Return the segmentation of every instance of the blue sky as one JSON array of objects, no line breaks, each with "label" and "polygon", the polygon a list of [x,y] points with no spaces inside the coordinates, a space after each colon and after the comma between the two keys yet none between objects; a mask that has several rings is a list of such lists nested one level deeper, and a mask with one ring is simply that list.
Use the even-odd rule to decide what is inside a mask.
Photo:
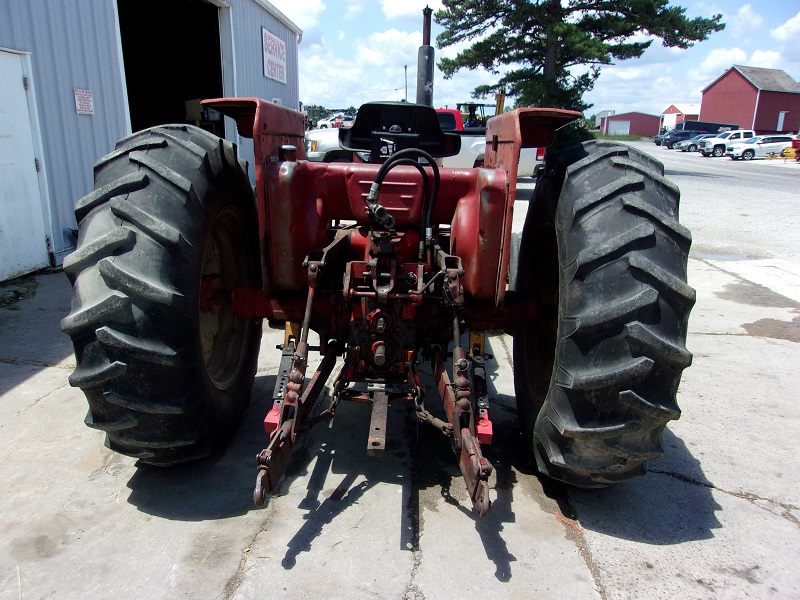
[{"label": "blue sky", "polygon": [[[686,50],[663,48],[656,39],[642,57],[605,67],[595,87],[584,99],[593,104],[588,113],[609,109],[619,113],[631,111],[659,114],[672,103],[701,103],[701,90],[734,64],[783,69],[797,81],[800,76],[800,4],[794,0],[762,0],[758,2],[739,0],[677,0],[670,4],[684,6],[688,17],[722,14],[726,29],[711,35],[708,40]],[[305,32],[299,47],[300,101],[332,108],[357,106],[366,101],[403,99],[406,93],[404,66],[408,67],[408,100],[415,101],[417,50],[421,43],[422,9],[427,5],[434,9],[442,7],[439,0],[269,0]],[[443,106],[470,99],[470,93],[478,85],[493,82],[495,77],[484,70],[461,71],[448,81],[437,69],[434,86],[434,105]],[[436,49],[437,58],[455,55],[460,48]],[[442,29],[433,21],[433,38]]]}]

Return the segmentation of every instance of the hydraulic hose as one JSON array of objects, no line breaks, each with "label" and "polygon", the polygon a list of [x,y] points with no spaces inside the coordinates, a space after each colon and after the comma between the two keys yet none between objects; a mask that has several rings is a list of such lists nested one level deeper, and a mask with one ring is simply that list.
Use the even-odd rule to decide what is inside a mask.
[{"label": "hydraulic hose", "polygon": [[[367,200],[368,203],[376,203],[378,198],[380,186],[388,172],[396,166],[403,164],[415,166],[423,175],[424,189],[423,217],[420,229],[420,261],[424,256],[424,246],[432,242],[432,231],[431,222],[433,210],[437,199],[440,185],[440,175],[438,166],[432,156],[423,150],[415,148],[408,148],[394,154],[386,160],[380,168],[371,187]],[[434,181],[433,193],[430,197],[427,192],[428,188],[427,174],[417,160],[411,158],[423,157],[433,169]]]}]

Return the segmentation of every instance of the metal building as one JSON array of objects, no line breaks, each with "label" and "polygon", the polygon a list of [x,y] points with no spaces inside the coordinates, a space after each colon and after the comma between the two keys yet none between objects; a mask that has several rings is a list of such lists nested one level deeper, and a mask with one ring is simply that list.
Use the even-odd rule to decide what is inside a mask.
[{"label": "metal building", "polygon": [[658,116],[637,112],[630,112],[620,114],[610,115],[602,118],[601,127],[602,133],[609,135],[629,135],[652,136],[658,134],[660,119]]},{"label": "metal building", "polygon": [[237,138],[234,123],[212,111],[200,111],[198,99],[223,96],[258,97],[299,109],[297,46],[303,31],[265,0],[6,0],[0,3],[0,281],[51,265],[59,265],[75,245],[74,203],[93,188],[92,167],[96,160],[113,149],[117,140],[137,130],[163,123],[194,123],[237,142],[242,156],[252,162],[252,142]]}]

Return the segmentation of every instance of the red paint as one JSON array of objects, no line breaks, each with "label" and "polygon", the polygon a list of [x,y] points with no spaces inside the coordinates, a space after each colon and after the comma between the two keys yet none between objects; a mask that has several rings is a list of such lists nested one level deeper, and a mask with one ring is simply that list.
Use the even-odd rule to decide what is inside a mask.
[{"label": "red paint", "polygon": [[455,109],[444,108],[435,109],[438,114],[449,115],[453,118],[452,119],[455,124],[455,131],[464,131],[463,116],[459,110]]},{"label": "red paint", "polygon": [[[487,267],[496,269],[494,301],[498,305],[502,304],[505,296],[505,283],[507,278],[510,249],[513,201],[516,196],[517,173],[521,148],[545,147],[550,145],[557,129],[581,117],[580,112],[546,108],[522,108],[495,116],[487,124],[487,141],[484,163],[490,173],[493,168],[496,178],[500,172],[505,172],[504,178],[508,185],[508,190],[503,207],[495,206],[479,228],[475,223],[461,222],[464,227],[483,234],[481,239],[475,239],[479,246],[479,251],[500,252],[499,260],[493,263],[480,257],[471,263],[475,267]],[[498,218],[502,219],[503,232],[500,239],[500,245],[492,250],[488,245],[496,241],[492,236],[486,236],[483,224],[494,225],[485,221]],[[476,198],[483,211],[486,200]],[[467,280],[475,277],[488,278],[487,274],[469,276]],[[461,256],[465,269],[469,272],[468,262]],[[485,298],[488,290],[480,290],[484,293],[475,296]],[[463,245],[470,246],[466,238]],[[451,249],[452,254],[462,254]],[[470,285],[474,286],[476,282],[470,280]]]},{"label": "red paint", "polygon": [[701,121],[728,123],[734,123],[745,129],[750,129],[753,121],[753,117],[756,106],[757,89],[735,69],[731,69],[703,91],[700,116]]},{"label": "red paint", "polygon": [[280,419],[280,406],[274,406],[267,414],[264,420],[264,429],[267,434],[270,434],[277,429]]},{"label": "red paint", "polygon": [[[770,92],[762,91],[760,95],[754,129],[760,133],[797,133],[800,129],[800,93]],[[787,111],[782,128],[779,132],[777,128],[779,115],[783,111]]]},{"label": "red paint", "polygon": [[[368,223],[364,200],[380,166],[361,163],[313,163],[305,161],[303,114],[256,98],[204,100],[206,104],[235,119],[241,135],[254,138],[257,204],[262,256],[262,297],[250,288],[237,289],[233,298],[236,314],[268,317],[274,319],[302,319],[308,283],[307,271],[301,264],[310,251],[325,247],[333,221],[349,220],[366,227]],[[451,253],[460,256],[467,274],[461,280],[467,300],[489,301],[489,307],[503,304],[510,251],[511,222],[520,147],[545,147],[551,143],[555,129],[581,116],[577,112],[552,109],[519,109],[492,118],[488,123],[486,161],[488,169],[441,169],[441,188],[433,216],[434,224],[451,225]],[[398,262],[416,262],[417,233],[423,206],[421,175],[412,167],[394,168],[384,180],[379,201],[395,218],[398,230],[406,233]],[[354,230],[350,235],[363,260],[367,257],[366,230]],[[298,161],[279,161],[280,147],[286,143],[296,146]],[[324,302],[317,302],[320,313],[332,317]]]},{"label": "red paint", "polygon": [[479,442],[483,445],[491,445],[493,434],[493,425],[488,416],[488,411],[484,409],[481,409],[478,415],[476,425],[476,436]]}]

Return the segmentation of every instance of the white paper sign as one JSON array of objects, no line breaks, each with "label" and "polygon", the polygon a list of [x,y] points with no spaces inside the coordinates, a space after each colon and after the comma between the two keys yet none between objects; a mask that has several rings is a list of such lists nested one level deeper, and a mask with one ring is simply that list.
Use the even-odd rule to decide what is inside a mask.
[{"label": "white paper sign", "polygon": [[89,90],[74,88],[74,95],[76,111],[78,115],[94,115],[93,92]]},{"label": "white paper sign", "polygon": [[287,83],[286,67],[286,45],[284,41],[262,27],[263,65],[265,77],[283,83]]}]

